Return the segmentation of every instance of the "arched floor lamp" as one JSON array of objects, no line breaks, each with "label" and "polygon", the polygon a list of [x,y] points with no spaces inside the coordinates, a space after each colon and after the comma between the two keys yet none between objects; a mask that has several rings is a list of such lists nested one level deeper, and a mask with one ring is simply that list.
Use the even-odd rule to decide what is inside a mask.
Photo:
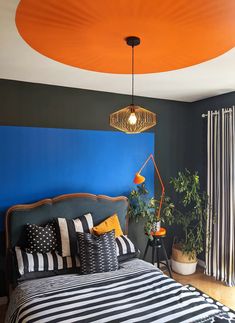
[{"label": "arched floor lamp", "polygon": [[[142,170],[143,170],[149,161],[152,160],[154,167],[155,170],[157,174],[158,178],[160,182],[161,188],[161,196],[158,211],[156,215],[156,222],[160,222],[160,218],[162,205],[164,198],[165,193],[165,189],[160,173],[153,156],[151,153],[150,155],[144,163],[140,169],[136,174],[134,180],[133,180],[136,185],[141,184],[145,181],[145,177],[141,175]],[[157,230],[160,230],[160,225],[159,225]]]}]

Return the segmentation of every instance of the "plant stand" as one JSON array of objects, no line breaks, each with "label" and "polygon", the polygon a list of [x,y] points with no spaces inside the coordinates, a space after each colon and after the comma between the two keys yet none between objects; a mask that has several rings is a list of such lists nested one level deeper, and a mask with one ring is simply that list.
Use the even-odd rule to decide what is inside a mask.
[{"label": "plant stand", "polygon": [[[164,265],[168,270],[170,276],[172,279],[172,273],[171,268],[169,262],[164,244],[164,237],[167,235],[158,236],[158,231],[153,234],[153,240],[148,239],[144,254],[143,259],[144,261],[147,254],[149,247],[152,247],[152,264],[154,265],[157,260],[157,267],[160,268],[160,264]],[[159,255],[160,249],[162,249],[164,257],[164,259],[166,262],[167,263],[160,261]]]}]

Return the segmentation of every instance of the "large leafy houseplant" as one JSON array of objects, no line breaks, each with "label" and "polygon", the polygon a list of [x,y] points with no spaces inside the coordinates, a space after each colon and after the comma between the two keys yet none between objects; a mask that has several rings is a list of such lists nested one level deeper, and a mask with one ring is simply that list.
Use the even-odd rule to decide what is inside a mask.
[{"label": "large leafy houseplant", "polygon": [[[194,257],[203,251],[205,235],[210,233],[206,231],[205,225],[208,209],[208,198],[205,192],[201,191],[199,177],[197,172],[191,172],[187,169],[183,172],[178,172],[178,175],[170,180],[170,183],[173,189],[174,194],[174,198],[165,196],[161,213],[161,218],[159,220],[167,225],[176,225],[180,226],[182,232],[182,236],[176,246],[181,249],[184,254],[188,255],[189,259]],[[153,239],[151,232],[155,230],[156,216],[160,202],[153,197],[149,198],[149,193],[144,184],[143,184],[132,190],[129,197],[130,204],[129,213],[129,218],[134,218],[137,223],[141,217],[146,220],[144,228],[145,232],[149,239]]]},{"label": "large leafy houseplant", "polygon": [[162,210],[166,223],[170,225],[175,224],[180,226],[182,231],[183,236],[182,237],[177,245],[177,247],[181,249],[184,254],[188,255],[189,259],[194,257],[203,251],[205,234],[209,234],[206,230],[206,224],[205,226],[208,210],[208,199],[206,193],[201,191],[199,177],[197,172],[193,173],[186,169],[184,172],[178,172],[178,175],[170,180],[170,183],[175,191],[174,198],[165,197],[164,206]]}]

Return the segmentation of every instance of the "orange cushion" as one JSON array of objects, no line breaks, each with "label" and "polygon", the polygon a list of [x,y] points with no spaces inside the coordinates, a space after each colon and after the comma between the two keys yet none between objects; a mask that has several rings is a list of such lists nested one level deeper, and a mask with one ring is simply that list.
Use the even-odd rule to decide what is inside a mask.
[{"label": "orange cushion", "polygon": [[94,234],[99,235],[103,234],[114,229],[115,231],[115,238],[119,236],[124,235],[122,230],[120,224],[117,214],[114,214],[98,225],[92,228]]}]

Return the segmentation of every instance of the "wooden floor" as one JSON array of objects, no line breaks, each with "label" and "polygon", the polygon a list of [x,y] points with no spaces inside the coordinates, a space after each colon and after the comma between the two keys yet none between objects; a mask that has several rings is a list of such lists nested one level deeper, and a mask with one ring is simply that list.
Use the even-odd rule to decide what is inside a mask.
[{"label": "wooden floor", "polygon": [[196,273],[192,275],[185,276],[174,273],[173,274],[173,278],[177,281],[184,285],[189,284],[190,284],[202,291],[211,297],[215,299],[234,310],[235,312],[235,287],[227,287],[224,283],[217,281],[212,277],[207,276],[203,273],[204,269],[200,267],[198,267]]},{"label": "wooden floor", "polygon": [[5,311],[6,313],[7,306],[5,305],[0,305],[0,323],[4,323]]},{"label": "wooden floor", "polygon": [[[235,310],[235,287],[227,287],[222,283],[215,280],[214,278],[204,275],[202,267],[198,267],[196,273],[192,275],[184,276],[174,273],[173,274],[173,278],[177,281],[184,285],[190,284],[199,289],[213,298],[217,300],[234,310]],[[0,323],[4,323],[4,317],[6,309],[6,306],[0,306]]]}]

